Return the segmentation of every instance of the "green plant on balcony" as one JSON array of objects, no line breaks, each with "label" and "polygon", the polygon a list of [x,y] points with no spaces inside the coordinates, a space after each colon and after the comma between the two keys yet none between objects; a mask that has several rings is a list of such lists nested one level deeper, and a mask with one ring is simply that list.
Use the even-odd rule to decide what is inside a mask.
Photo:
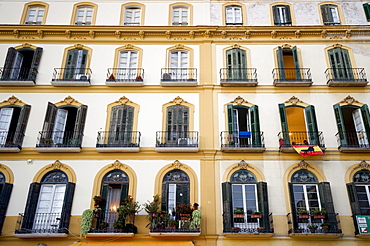
[{"label": "green plant on balcony", "polygon": [[310,224],[306,227],[309,229],[310,229],[311,233],[314,233],[318,227],[318,225],[314,224]]},{"label": "green plant on balcony", "polygon": [[80,229],[80,235],[81,237],[86,235],[88,233],[92,226],[92,223],[94,215],[94,211],[89,209],[86,209],[82,214]]},{"label": "green plant on balcony", "polygon": [[159,222],[156,217],[157,217],[157,213],[159,209],[160,201],[159,202],[160,197],[158,194],[153,196],[153,201],[149,201],[149,200],[145,203],[143,205],[144,210],[148,213],[149,217],[148,216],[149,224],[146,225],[147,228],[149,226],[151,230],[157,227],[159,223]]},{"label": "green plant on balcony", "polygon": [[102,221],[99,225],[99,229],[107,229],[109,227],[109,223]]}]

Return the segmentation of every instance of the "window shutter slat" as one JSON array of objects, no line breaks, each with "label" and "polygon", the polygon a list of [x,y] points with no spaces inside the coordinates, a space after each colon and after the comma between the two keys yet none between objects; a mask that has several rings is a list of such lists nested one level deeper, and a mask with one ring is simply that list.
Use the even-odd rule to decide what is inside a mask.
[{"label": "window shutter slat", "polygon": [[290,6],[288,5],[284,5],[285,9],[286,19],[284,24],[292,24],[291,14],[290,10]]},{"label": "window shutter slat", "polygon": [[166,211],[168,211],[169,207],[168,209],[168,191],[169,187],[168,183],[163,183],[162,186],[162,206],[161,210]]},{"label": "window shutter slat", "polygon": [[121,183],[121,188],[120,203],[122,203],[128,196],[128,183],[124,183],[122,185]]},{"label": "window shutter slat", "polygon": [[287,120],[286,113],[285,105],[283,104],[279,104],[279,110],[281,123],[282,135],[284,142],[285,145],[290,145],[290,141],[289,134],[288,124]]},{"label": "window shutter slat", "polygon": [[322,207],[326,209],[327,215],[327,219],[330,224],[330,229],[333,230],[338,230],[338,226],[334,207],[334,204],[331,191],[330,184],[329,182],[322,182],[318,184],[318,186],[320,194],[320,199]]},{"label": "window shutter slat", "polygon": [[280,25],[281,23],[280,17],[279,15],[279,11],[277,7],[278,6],[273,6],[272,9],[273,13],[274,25]]},{"label": "window shutter slat", "polygon": [[311,144],[319,145],[319,139],[317,123],[315,111],[315,109],[313,105],[310,105],[305,108],[305,110],[306,122],[308,130],[309,141],[307,141]]},{"label": "window shutter slat", "polygon": [[17,125],[16,130],[16,136],[15,134],[14,142],[16,142],[20,145],[22,145],[23,139],[27,125],[28,120],[31,108],[31,106],[29,105],[24,105],[21,110]]},{"label": "window shutter slat", "polygon": [[361,211],[357,194],[356,187],[355,183],[353,181],[352,183],[348,183],[346,184],[348,196],[349,196],[350,205],[351,207],[352,215],[361,215]]},{"label": "window shutter slat", "polygon": [[288,183],[289,193],[290,199],[291,211],[293,227],[294,229],[298,229],[298,225],[297,210],[295,204],[295,200],[294,196],[293,185],[292,183]]},{"label": "window shutter slat", "polygon": [[88,106],[84,105],[82,105],[82,106],[78,108],[76,118],[74,132],[75,136],[74,138],[79,140],[81,142],[79,143],[80,145],[82,141],[82,137],[84,129],[86,117],[87,111]]},{"label": "window shutter slat", "polygon": [[370,21],[370,5],[368,3],[364,3],[363,5],[365,13],[367,20],[368,21]]},{"label": "window shutter slat", "polygon": [[57,108],[53,103],[49,102],[48,103],[48,104],[44,122],[43,129],[44,132],[42,138],[51,138],[52,136],[52,132],[54,128],[55,118],[57,110]]},{"label": "window shutter slat", "polygon": [[229,134],[232,134],[235,129],[234,128],[234,124],[233,109],[233,105],[227,105],[228,119],[228,128]]},{"label": "window shutter slat", "polygon": [[28,231],[32,229],[36,210],[40,191],[41,185],[40,183],[35,182],[30,184],[26,206],[24,214],[24,217],[22,225],[22,231]]},{"label": "window shutter slat", "polygon": [[66,188],[65,195],[63,205],[61,217],[59,228],[59,233],[68,233],[68,229],[70,221],[72,204],[73,200],[74,193],[75,189],[75,183],[68,182],[67,186],[66,184]]},{"label": "window shutter slat", "polygon": [[232,192],[231,183],[229,182],[225,182],[223,183],[222,184],[222,191],[223,211],[223,232],[225,233],[229,233],[232,231],[232,227],[234,227],[233,217],[232,200]]},{"label": "window shutter slat", "polygon": [[362,119],[363,119],[365,129],[369,145],[370,143],[370,116],[369,109],[367,104],[364,104],[361,108]]},{"label": "window shutter slat", "polygon": [[260,221],[261,225],[264,229],[268,231],[270,230],[269,215],[269,207],[268,198],[267,183],[265,182],[259,182],[257,183],[258,199],[258,204],[259,210],[263,215],[262,219]]},{"label": "window shutter slat", "polygon": [[277,60],[278,64],[278,74],[277,78],[281,80],[284,80],[285,78],[285,69],[283,53],[283,48],[279,46],[277,50],[276,51]]},{"label": "window shutter slat", "polygon": [[4,222],[10,198],[12,192],[13,184],[7,183],[5,183],[1,191],[0,198],[0,235],[1,235]]},{"label": "window shutter slat", "polygon": [[15,48],[11,47],[9,47],[8,50],[4,65],[3,72],[3,78],[9,78],[12,73],[12,70],[14,62],[17,52]]},{"label": "window shutter slat", "polygon": [[333,107],[335,112],[335,116],[337,124],[338,132],[340,140],[341,145],[342,145],[346,146],[348,143],[344,119],[342,112],[341,106],[338,104],[334,104]]},{"label": "window shutter slat", "polygon": [[32,57],[32,62],[30,67],[30,71],[28,75],[28,80],[31,80],[35,82],[37,74],[37,70],[41,59],[43,48],[39,47],[38,46],[34,52],[33,59]]},{"label": "window shutter slat", "polygon": [[325,25],[325,23],[332,23],[333,21],[333,19],[331,15],[330,9],[330,5],[326,4],[325,5],[321,5],[322,18]]},{"label": "window shutter slat", "polygon": [[260,125],[259,120],[259,115],[258,106],[256,105],[254,105],[250,107],[251,122],[252,138],[252,142],[253,146],[258,147],[263,147],[261,141]]}]

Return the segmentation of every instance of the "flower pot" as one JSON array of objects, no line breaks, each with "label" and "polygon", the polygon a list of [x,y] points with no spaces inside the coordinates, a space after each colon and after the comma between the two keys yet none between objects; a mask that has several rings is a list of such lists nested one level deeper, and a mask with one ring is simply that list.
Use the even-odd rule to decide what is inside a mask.
[{"label": "flower pot", "polygon": [[262,218],[262,214],[251,214],[251,218],[260,218],[258,219]]},{"label": "flower pot", "polygon": [[301,219],[307,219],[311,216],[308,214],[300,214],[299,217]]},{"label": "flower pot", "polygon": [[323,231],[326,232],[329,230],[329,226],[322,226]]},{"label": "flower pot", "polygon": [[234,218],[244,218],[244,214],[234,214]]},{"label": "flower pot", "polygon": [[322,214],[316,214],[318,215],[313,215],[314,219],[325,219],[326,216]]},{"label": "flower pot", "polygon": [[311,234],[312,233],[315,233],[316,231],[316,229],[310,229]]}]

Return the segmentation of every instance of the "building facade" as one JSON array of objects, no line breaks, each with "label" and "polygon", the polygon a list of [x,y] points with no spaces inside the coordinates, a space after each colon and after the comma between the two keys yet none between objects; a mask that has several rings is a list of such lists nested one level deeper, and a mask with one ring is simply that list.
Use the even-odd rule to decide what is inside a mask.
[{"label": "building facade", "polygon": [[[366,73],[370,71],[370,3],[363,1],[312,1],[296,0],[288,2],[260,1],[150,1],[128,2],[114,0],[89,2],[65,1],[0,1],[0,244],[7,245],[181,245],[288,245],[326,242],[337,245],[368,245],[370,238],[370,138],[370,98]],[[156,212],[141,210],[133,217],[128,213],[123,221],[119,208],[122,203],[133,205],[136,201],[142,206],[156,205]],[[198,203],[201,216],[197,213],[189,220],[180,214],[180,208]],[[308,148],[298,154],[292,146]],[[317,146],[323,153],[312,153]]]}]

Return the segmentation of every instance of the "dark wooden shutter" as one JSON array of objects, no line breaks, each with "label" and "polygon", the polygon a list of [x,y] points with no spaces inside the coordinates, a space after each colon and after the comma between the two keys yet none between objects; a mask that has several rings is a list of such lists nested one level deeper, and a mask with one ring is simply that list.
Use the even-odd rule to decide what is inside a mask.
[{"label": "dark wooden shutter", "polygon": [[283,54],[283,48],[279,46],[277,50],[276,51],[277,58],[278,64],[278,74],[277,79],[281,80],[285,80],[285,68]]},{"label": "dark wooden shutter", "polygon": [[367,104],[365,104],[360,108],[364,125],[368,141],[369,145],[370,143],[370,118],[369,109]]},{"label": "dark wooden shutter", "polygon": [[75,137],[76,141],[78,139],[79,141],[80,142],[76,143],[80,145],[82,141],[82,137],[84,129],[86,117],[87,110],[88,106],[84,105],[82,105],[82,106],[78,108],[76,118],[74,132]]},{"label": "dark wooden shutter", "polygon": [[21,146],[23,141],[24,136],[28,120],[31,108],[31,106],[29,105],[24,105],[22,108],[19,116],[17,125],[16,130],[16,134],[14,140],[19,146]]},{"label": "dark wooden shutter", "polygon": [[101,187],[100,195],[104,200],[105,202],[103,206],[102,205],[102,210],[103,214],[108,210],[109,212],[109,208],[106,207],[107,198],[108,196],[108,192],[109,184],[102,184],[102,189]]},{"label": "dark wooden shutter", "polygon": [[285,106],[284,104],[279,104],[279,109],[281,124],[282,131],[282,135],[284,143],[284,145],[289,146],[290,144],[289,132],[287,119],[286,115],[286,111]]},{"label": "dark wooden shutter", "polygon": [[28,80],[31,80],[35,82],[37,74],[37,70],[40,62],[43,49],[44,48],[38,47],[37,47],[34,52],[33,59],[32,57],[32,62],[30,67],[30,71],[28,76]]},{"label": "dark wooden shutter", "polygon": [[22,231],[28,231],[32,229],[35,215],[39,196],[41,185],[40,183],[35,182],[30,184],[26,206],[24,214],[24,217],[22,225]]},{"label": "dark wooden shutter", "polygon": [[316,118],[315,109],[313,105],[310,105],[305,108],[305,111],[306,121],[308,132],[309,140],[309,144],[313,144],[317,145],[320,144],[319,141],[319,137],[317,123]]},{"label": "dark wooden shutter", "polygon": [[168,194],[169,184],[167,183],[162,183],[162,206],[161,210],[166,211],[173,208],[168,208]]},{"label": "dark wooden shutter", "polygon": [[348,50],[344,49],[340,49],[341,54],[342,56],[344,72],[344,78],[347,79],[354,79],[353,70],[352,72],[352,67]]},{"label": "dark wooden shutter", "polygon": [[333,19],[330,11],[330,6],[329,4],[325,4],[320,6],[321,10],[323,22],[324,24],[329,23],[333,23]]},{"label": "dark wooden shutter", "polygon": [[229,134],[233,134],[234,130],[235,132],[234,125],[233,109],[233,105],[229,105],[231,104],[227,105],[227,112],[228,116],[227,114],[228,120],[228,128]]},{"label": "dark wooden shutter", "polygon": [[300,68],[299,59],[298,55],[297,48],[295,45],[291,50],[292,50],[292,52],[294,63],[294,67],[296,71],[296,80],[301,80],[302,76],[301,77],[301,72]]},{"label": "dark wooden shutter", "polygon": [[68,183],[66,186],[66,188],[61,217],[59,228],[59,233],[68,233],[68,229],[70,221],[72,204],[73,200],[74,193],[75,189],[75,183],[68,182]]},{"label": "dark wooden shutter", "polygon": [[124,183],[122,185],[121,183],[121,188],[120,203],[122,203],[128,196],[128,183]]},{"label": "dark wooden shutter", "polygon": [[367,20],[368,21],[370,21],[370,5],[368,3],[364,3],[363,6]]},{"label": "dark wooden shutter", "polygon": [[78,56],[78,49],[73,49],[68,51],[67,56],[66,66],[63,75],[63,79],[69,80],[73,79],[75,74],[76,64]]},{"label": "dark wooden shutter", "polygon": [[190,183],[177,183],[176,186],[176,205],[183,204],[190,204]]},{"label": "dark wooden shutter", "polygon": [[284,5],[285,9],[285,14],[286,20],[284,20],[284,24],[291,25],[292,23],[291,15],[290,6],[288,5]]},{"label": "dark wooden shutter", "polygon": [[12,72],[12,68],[13,68],[14,61],[16,57],[17,52],[15,48],[11,47],[7,49],[8,50],[4,65],[3,72],[3,79],[9,79]]},{"label": "dark wooden shutter", "polygon": [[294,229],[298,229],[298,223],[297,210],[296,208],[294,194],[293,185],[292,183],[288,183],[289,193],[290,202],[291,208],[291,215],[293,226]]},{"label": "dark wooden shutter", "polygon": [[274,25],[281,25],[281,22],[278,7],[277,9],[278,5],[274,5],[276,6],[272,6],[273,16],[274,21]]},{"label": "dark wooden shutter", "polygon": [[88,50],[83,50],[82,54],[81,63],[81,67],[80,65],[78,73],[83,74],[85,74],[86,64],[87,62]]},{"label": "dark wooden shutter", "polygon": [[7,183],[5,183],[2,187],[2,189],[0,195],[0,235],[1,235],[4,222],[10,198],[12,192],[13,184]]},{"label": "dark wooden shutter", "polygon": [[258,182],[257,184],[258,200],[258,204],[259,210],[263,215],[262,219],[260,221],[261,225],[262,223],[261,227],[264,227],[265,230],[268,231],[270,230],[269,213],[268,193],[267,188],[267,183],[265,182]]},{"label": "dark wooden shutter", "polygon": [[223,212],[223,232],[225,233],[229,233],[233,230],[230,228],[234,227],[233,216],[232,197],[232,190],[231,183],[229,182],[225,182],[223,183],[222,184],[222,192]]},{"label": "dark wooden shutter", "polygon": [[251,124],[252,136],[252,142],[253,146],[258,147],[263,147],[261,141],[261,136],[259,119],[259,115],[258,106],[256,105],[254,105],[250,107]]},{"label": "dark wooden shutter", "polygon": [[327,219],[330,224],[330,229],[333,230],[338,230],[338,226],[334,207],[334,204],[331,192],[330,183],[328,182],[322,182],[318,184],[318,185],[320,196],[321,206],[326,209],[327,215]]},{"label": "dark wooden shutter", "polygon": [[341,146],[347,147],[348,143],[346,130],[345,126],[344,119],[341,108],[342,107],[338,104],[334,104],[336,105],[333,105],[336,120],[337,124],[338,132],[340,143]]},{"label": "dark wooden shutter", "polygon": [[357,215],[361,215],[361,210],[360,206],[356,189],[356,186],[354,182],[350,183],[347,183],[346,185],[349,198],[352,214],[353,216]]}]

